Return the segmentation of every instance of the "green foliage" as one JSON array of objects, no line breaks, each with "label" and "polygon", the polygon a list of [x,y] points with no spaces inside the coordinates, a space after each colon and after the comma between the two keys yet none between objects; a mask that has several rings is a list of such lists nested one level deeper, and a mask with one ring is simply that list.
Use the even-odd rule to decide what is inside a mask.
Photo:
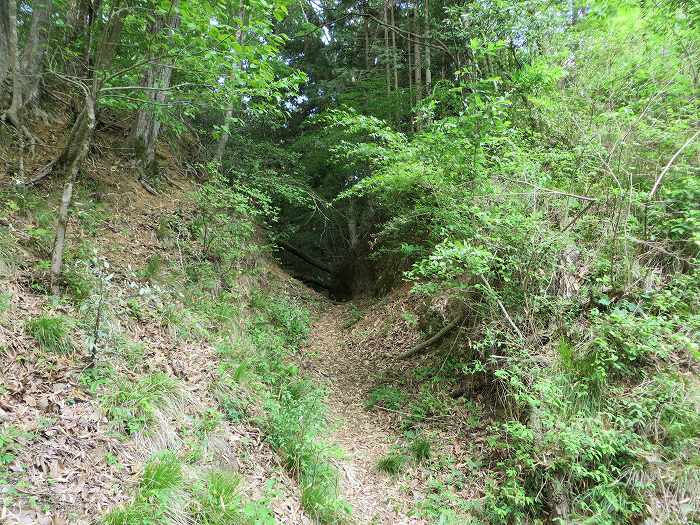
[{"label": "green foliage", "polygon": [[254,321],[247,329],[249,340],[236,346],[220,345],[219,352],[222,362],[221,384],[217,394],[222,410],[235,421],[245,412],[244,395],[255,395],[264,408],[265,416],[259,423],[264,430],[268,441],[279,454],[285,467],[298,479],[302,504],[310,516],[322,523],[344,523],[349,515],[349,506],[338,497],[338,472],[330,462],[330,449],[320,438],[327,427],[324,414],[323,391],[307,380],[301,378],[297,367],[286,362],[286,355],[297,348],[309,332],[309,314],[292,300],[275,299],[261,292],[256,292],[253,296],[252,306],[258,311]]},{"label": "green foliage", "polygon": [[425,437],[420,435],[415,435],[412,439],[410,443],[410,449],[413,456],[415,460],[419,463],[430,459],[432,448],[432,444],[430,440]]},{"label": "green foliage", "polygon": [[157,408],[170,398],[177,395],[178,382],[163,372],[156,372],[137,379],[122,377],[117,378],[106,387],[102,397],[102,405],[108,418],[117,430],[131,434],[138,432],[144,429],[153,421]]},{"label": "green foliage", "polygon": [[69,319],[63,316],[59,316],[41,315],[27,322],[25,328],[28,334],[32,336],[37,342],[42,350],[58,353],[66,353],[72,351],[74,347],[70,335],[71,323]]},{"label": "green foliage", "polygon": [[163,262],[162,258],[157,254],[148,257],[145,265],[141,272],[141,276],[146,280],[151,281],[156,278],[160,274],[162,270]]}]

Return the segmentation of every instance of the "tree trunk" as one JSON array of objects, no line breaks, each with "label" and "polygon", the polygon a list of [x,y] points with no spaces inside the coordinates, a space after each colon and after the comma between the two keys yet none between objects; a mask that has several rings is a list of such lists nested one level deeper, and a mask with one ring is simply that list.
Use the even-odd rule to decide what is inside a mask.
[{"label": "tree trunk", "polygon": [[88,152],[95,126],[95,99],[93,94],[86,95],[85,107],[79,115],[71,130],[67,146],[57,162],[66,173],[66,181],[63,192],[56,228],[51,267],[51,289],[53,294],[59,295],[59,281],[62,269],[69,209],[72,198],[73,189],[79,169]]},{"label": "tree trunk", "polygon": [[[248,12],[245,4],[245,0],[240,0],[239,12],[240,24],[236,37],[237,41],[240,46],[244,41],[244,28],[248,23]],[[230,138],[230,132],[224,130],[217,144],[215,155],[215,160],[220,165],[228,142]],[[234,110],[233,106],[230,106],[226,111],[224,115],[224,125],[227,126],[233,114]],[[235,67],[230,74],[230,78],[233,79],[235,74]]]},{"label": "tree trunk", "polygon": [[[415,67],[414,65],[415,79],[416,103],[418,103],[422,98],[422,79],[421,46],[417,38],[414,44],[414,57]],[[416,5],[414,10],[415,30],[415,34],[418,35],[420,31],[419,22],[418,9]]]},{"label": "tree trunk", "polygon": [[16,0],[9,0],[7,4],[9,31],[7,35],[9,62],[9,68],[12,74],[12,99],[11,104],[2,117],[3,121],[7,120],[19,130],[22,128],[21,116],[22,100],[22,88],[18,52],[17,21],[17,4]]},{"label": "tree trunk", "polygon": [[[136,120],[132,129],[132,141],[135,146],[137,156],[143,168],[152,164],[155,158],[155,149],[161,125],[158,115],[158,106],[163,104],[166,99],[166,91],[169,87],[172,73],[172,65],[164,62],[151,65],[146,71],[141,85],[148,88],[145,93],[149,107],[140,108],[137,113]],[[179,0],[173,0],[171,7],[173,14],[165,17],[158,17],[151,27],[151,32],[155,34],[165,30],[176,28],[179,24],[180,19],[177,13]]]},{"label": "tree trunk", "polygon": [[38,0],[32,3],[32,20],[28,38],[23,51],[22,62],[22,99],[23,105],[34,104],[38,98],[40,81],[42,76],[44,60],[48,43],[49,29],[49,21],[52,5],[52,0]]},{"label": "tree trunk", "polygon": [[390,95],[391,91],[391,81],[390,64],[388,55],[390,51],[389,50],[389,38],[388,25],[389,21],[388,14],[388,0],[384,0],[383,12],[384,30],[384,51],[383,55],[385,64],[386,86],[387,95]]},{"label": "tree trunk", "polygon": [[120,8],[111,14],[99,49],[95,50],[95,57],[93,61],[96,69],[94,73],[91,88],[85,91],[85,105],[71,129],[68,140],[59,157],[46,169],[48,173],[57,167],[67,175],[60,207],[52,253],[51,276],[51,289],[53,294],[58,294],[60,290],[59,282],[62,269],[69,210],[76,178],[81,166],[89,151],[94,131],[96,121],[95,117],[98,97],[101,86],[101,73],[109,69],[119,43],[123,26],[123,20],[126,10]]},{"label": "tree trunk", "polygon": [[9,1],[0,1],[0,95],[2,95],[4,91],[4,83],[10,71],[10,50],[9,35],[10,31],[9,10]]},{"label": "tree trunk", "polygon": [[431,94],[432,75],[431,68],[431,55],[429,43],[430,36],[429,32],[430,23],[429,4],[429,0],[424,0],[424,25],[425,23],[424,31],[425,45],[424,49],[425,71],[425,88],[426,96],[430,96]]}]

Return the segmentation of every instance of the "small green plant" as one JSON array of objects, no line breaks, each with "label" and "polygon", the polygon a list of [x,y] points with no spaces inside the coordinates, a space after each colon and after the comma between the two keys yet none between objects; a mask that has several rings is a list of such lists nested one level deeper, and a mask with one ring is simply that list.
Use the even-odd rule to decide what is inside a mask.
[{"label": "small green plant", "polygon": [[420,435],[416,435],[411,441],[409,447],[412,454],[416,462],[420,463],[429,459],[431,455],[432,445],[431,441],[425,437]]},{"label": "small green plant", "polygon": [[144,429],[152,422],[157,406],[177,394],[177,381],[164,373],[158,372],[143,377],[136,381],[125,377],[119,378],[106,388],[106,393],[103,398],[102,403],[108,418],[118,430],[131,434]]},{"label": "small green plant", "polygon": [[170,521],[167,517],[167,513],[172,504],[175,491],[182,485],[183,479],[182,466],[176,455],[170,451],[165,451],[152,458],[146,465],[134,500],[121,508],[111,511],[104,519],[105,525],[164,525]]},{"label": "small green plant", "polygon": [[404,393],[397,388],[387,385],[381,385],[370,392],[369,397],[365,405],[368,410],[379,406],[391,410],[398,410],[403,406],[406,401],[406,397]]},{"label": "small green plant", "polygon": [[243,497],[240,477],[236,473],[225,471],[212,471],[207,477],[203,484],[195,488],[193,500],[190,511],[195,523],[203,525],[227,525],[231,524],[248,525],[273,525],[275,521],[274,516],[270,509],[262,503]]},{"label": "small green plant", "polygon": [[11,301],[12,297],[10,292],[2,292],[0,295],[0,315],[4,314],[10,309],[11,305]]},{"label": "small green plant", "polygon": [[71,324],[68,319],[62,316],[56,316],[42,315],[29,321],[26,325],[26,331],[30,335],[37,341],[42,350],[57,353],[68,353],[74,348],[69,335]]},{"label": "small green plant", "polygon": [[401,472],[408,461],[408,457],[399,451],[393,450],[381,458],[377,463],[377,469],[382,472],[386,473],[393,476],[398,474]]},{"label": "small green plant", "polygon": [[138,321],[142,321],[144,318],[142,307],[140,303],[137,298],[131,298],[126,301],[126,308],[129,315]]},{"label": "small green plant", "polygon": [[222,414],[216,410],[212,409],[207,409],[195,424],[195,430],[196,434],[203,438],[218,428],[221,422]]}]

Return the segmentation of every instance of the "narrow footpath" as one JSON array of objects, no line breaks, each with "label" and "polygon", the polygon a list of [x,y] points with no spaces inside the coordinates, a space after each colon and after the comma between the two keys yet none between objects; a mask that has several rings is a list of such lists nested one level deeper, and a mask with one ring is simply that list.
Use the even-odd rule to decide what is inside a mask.
[{"label": "narrow footpath", "polygon": [[414,504],[411,488],[400,481],[377,471],[376,466],[379,459],[387,453],[396,440],[396,433],[387,414],[365,410],[367,395],[374,385],[373,378],[377,368],[375,361],[386,357],[364,355],[346,343],[348,330],[343,325],[350,316],[350,306],[346,304],[329,304],[327,309],[313,325],[308,344],[304,351],[304,365],[308,372],[329,389],[327,402],[331,427],[330,442],[341,447],[345,454],[339,461],[342,480],[341,489],[346,500],[352,505],[354,521],[359,524],[381,524],[402,525],[427,523],[421,519],[408,515]]}]

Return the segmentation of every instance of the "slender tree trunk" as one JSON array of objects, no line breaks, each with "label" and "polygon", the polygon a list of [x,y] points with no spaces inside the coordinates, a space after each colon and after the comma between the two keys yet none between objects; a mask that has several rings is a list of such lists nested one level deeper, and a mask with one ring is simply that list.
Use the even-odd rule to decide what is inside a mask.
[{"label": "slender tree trunk", "polygon": [[51,276],[51,289],[53,294],[58,294],[60,290],[60,277],[62,269],[70,207],[74,187],[77,176],[82,164],[88,153],[92,140],[95,127],[95,118],[98,97],[102,81],[101,74],[110,68],[119,43],[123,26],[123,19],[126,12],[123,8],[112,12],[104,32],[104,36],[99,49],[96,49],[94,62],[96,69],[94,73],[91,87],[85,91],[85,104],[71,130],[67,143],[60,155],[49,168],[50,171],[56,167],[65,173],[66,179],[60,207],[52,253]]},{"label": "slender tree trunk", "polygon": [[[412,58],[412,45],[410,40],[406,37],[407,57],[407,71],[409,91],[409,105],[413,105],[413,81]],[[410,9],[407,14],[408,18],[408,31],[410,35],[412,29]]]},{"label": "slender tree trunk", "polygon": [[23,105],[22,100],[22,81],[19,61],[17,27],[17,0],[8,0],[8,16],[9,30],[7,39],[8,43],[9,59],[9,68],[12,73],[12,98],[11,105],[2,116],[2,120],[9,120],[19,131],[22,127],[21,116],[20,112]]},{"label": "slender tree trunk", "polygon": [[[398,67],[397,63],[398,57],[398,52],[396,44],[396,30],[394,29],[391,34],[391,42],[393,68],[394,86],[394,91],[398,91],[399,84],[398,81]],[[396,5],[392,0],[391,9],[391,23],[392,27],[396,27],[395,24],[395,13]]]},{"label": "slender tree trunk", "polygon": [[386,87],[387,95],[390,95],[391,91],[391,80],[390,63],[388,55],[390,51],[389,50],[389,31],[387,26],[389,22],[388,13],[388,0],[384,0],[383,12],[384,32],[384,51],[383,55],[385,68],[386,83]]},{"label": "slender tree trunk", "polygon": [[[418,40],[416,38],[414,45],[414,59],[415,65],[414,69],[415,75],[415,80],[416,102],[417,104],[422,98],[422,79],[421,46]],[[416,36],[420,32],[419,21],[418,8],[417,5],[414,9],[415,32]]]},{"label": "slender tree trunk", "polygon": [[86,95],[85,107],[79,115],[71,131],[68,144],[71,147],[65,150],[60,162],[66,173],[66,180],[60,205],[52,254],[51,275],[51,289],[53,294],[59,295],[59,282],[63,264],[63,257],[65,246],[66,233],[69,215],[68,214],[76,178],[82,163],[88,153],[95,124],[95,97],[91,94]]},{"label": "slender tree trunk", "polygon": [[369,72],[369,50],[370,46],[369,39],[369,22],[368,17],[363,17],[364,33],[364,52],[365,70]]},{"label": "slender tree trunk", "polygon": [[[236,39],[239,45],[244,42],[244,29],[248,22],[248,12],[246,8],[245,0],[240,0],[239,11],[240,25],[237,32]],[[224,130],[217,144],[215,155],[215,159],[218,164],[221,164],[226,147],[230,137],[230,133]],[[233,115],[234,110],[233,106],[229,106],[224,115],[224,125],[228,125],[230,120]],[[233,79],[235,75],[235,66],[230,74],[230,78]]]},{"label": "slender tree trunk", "polygon": [[23,51],[22,62],[22,100],[24,106],[37,102],[45,55],[48,44],[49,28],[49,22],[52,6],[52,0],[38,0],[32,3],[32,20],[28,38]]},{"label": "slender tree trunk", "polygon": [[424,31],[425,45],[424,49],[425,71],[425,88],[426,96],[430,96],[432,91],[431,86],[432,82],[431,61],[431,52],[429,44],[430,34],[430,23],[429,4],[429,0],[424,0],[424,25],[425,23]]}]

